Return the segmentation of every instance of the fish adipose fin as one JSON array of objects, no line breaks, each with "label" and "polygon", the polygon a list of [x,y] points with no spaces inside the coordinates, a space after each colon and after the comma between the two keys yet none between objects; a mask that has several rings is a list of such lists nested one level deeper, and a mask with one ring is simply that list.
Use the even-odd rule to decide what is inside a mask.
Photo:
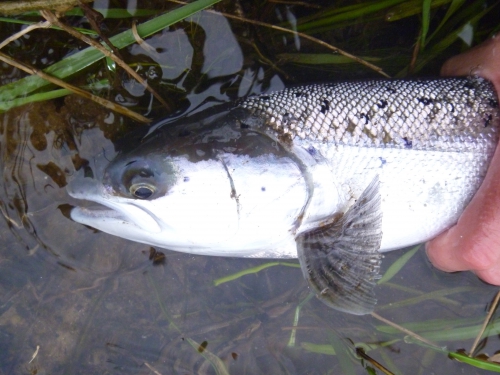
[{"label": "fish adipose fin", "polygon": [[316,292],[319,299],[332,308],[357,315],[364,315],[373,311],[376,301],[373,289],[379,276],[379,270],[382,256],[379,251],[382,235],[381,229],[382,225],[381,200],[379,190],[379,180],[377,175],[354,204],[339,218],[329,223],[299,235],[296,239],[298,256],[305,279]]}]

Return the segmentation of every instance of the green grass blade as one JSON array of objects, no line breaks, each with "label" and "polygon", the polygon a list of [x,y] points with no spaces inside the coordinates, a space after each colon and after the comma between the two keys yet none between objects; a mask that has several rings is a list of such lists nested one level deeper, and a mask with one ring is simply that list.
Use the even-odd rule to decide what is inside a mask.
[{"label": "green grass blade", "polygon": [[[65,89],[58,89],[54,90],[41,93],[37,93],[29,96],[18,98],[5,102],[0,102],[0,113],[4,112],[13,108],[28,104],[34,102],[44,101],[54,99],[68,95],[72,94],[73,92],[69,90]],[[82,87],[85,89],[88,89],[92,91],[100,90],[105,88],[109,88],[109,83],[106,79],[93,84]]]},{"label": "green grass blade", "polygon": [[[144,9],[136,9],[132,12],[126,9],[118,8],[112,8],[106,9],[94,8],[92,9],[102,14],[106,18],[111,18],[118,19],[125,18],[140,17],[151,16],[157,14],[158,12],[154,10]],[[85,16],[85,15],[82,9],[77,7],[72,8],[74,9],[69,10],[64,13],[65,16]],[[21,14],[20,16],[39,17],[40,15],[39,11],[30,11]]]},{"label": "green grass blade", "polygon": [[294,319],[292,325],[294,327],[291,332],[289,340],[287,346],[289,347],[293,347],[295,346],[296,338],[296,328],[298,325],[300,317],[300,312],[302,308],[314,295],[313,293],[309,293],[307,297],[298,304],[295,310]]},{"label": "green grass blade", "polygon": [[301,348],[305,350],[312,353],[330,355],[336,355],[336,353],[334,349],[331,345],[327,344],[318,344],[307,342],[301,342]]},{"label": "green grass blade", "polygon": [[[177,22],[190,16],[199,11],[211,6],[221,0],[199,0],[174,10],[143,23],[137,27],[138,34],[143,38],[151,35]],[[56,63],[44,70],[47,73],[61,79],[66,78],[89,66],[104,57],[102,53],[91,47],[86,48],[86,49],[72,55]],[[7,101],[28,94],[49,84],[50,83],[37,76],[30,76],[0,87],[0,101]],[[119,49],[135,43],[135,39],[130,29],[111,38],[110,41]]]},{"label": "green grass blade", "polygon": [[383,276],[378,282],[379,285],[387,282],[393,278],[404,266],[413,256],[417,251],[420,247],[420,244],[404,254],[396,261],[389,267]]},{"label": "green grass blade", "polygon": [[481,359],[468,357],[466,354],[455,352],[449,352],[449,357],[457,360],[461,362],[466,363],[472,366],[489,371],[500,373],[500,363],[490,362]]},{"label": "green grass blade", "polygon": [[[342,55],[326,54],[295,53],[284,53],[276,55],[276,57],[280,64],[286,63],[290,63],[312,65],[348,64],[357,62],[351,58]],[[381,58],[373,57],[360,56],[360,58],[366,61],[375,62],[381,61]]]},{"label": "green grass blade", "polygon": [[[38,22],[27,21],[16,19],[1,17],[0,18],[0,22],[10,23],[28,25],[32,25],[38,23]],[[95,31],[83,28],[81,28],[75,27],[74,29],[82,33],[82,34],[91,35],[98,35]],[[58,27],[54,26],[50,27],[55,30],[62,30]]]},{"label": "green grass blade", "polygon": [[452,1],[447,11],[447,12],[438,26],[434,31],[430,37],[426,40],[426,44],[430,42],[434,37],[441,29],[451,16],[457,12],[462,6],[464,4],[465,0],[452,0]]},{"label": "green grass blade", "polygon": [[383,310],[403,307],[408,306],[422,302],[428,300],[432,300],[439,299],[444,296],[452,295],[453,294],[473,291],[475,289],[472,287],[458,287],[454,288],[448,288],[426,293],[416,297],[410,298],[379,307],[378,310]]},{"label": "green grass blade", "polygon": [[421,48],[425,47],[425,43],[430,24],[430,20],[431,0],[423,0],[422,7],[422,28],[420,41],[421,43]]},{"label": "green grass blade", "polygon": [[317,28],[351,20],[356,20],[360,17],[371,14],[403,2],[405,0],[384,0],[375,2],[371,1],[360,4],[353,8],[347,6],[345,11],[329,16],[324,16],[323,13],[321,18],[314,21],[311,21],[298,26],[298,31],[306,31]]},{"label": "green grass blade", "polygon": [[[422,13],[422,0],[414,0],[410,1],[407,1],[392,8],[388,10],[386,17],[386,21],[392,22],[420,14]],[[450,2],[452,0],[433,0],[430,5],[431,9],[444,5]]]},{"label": "green grass blade", "polygon": [[[479,13],[476,11],[477,3],[473,3],[471,7],[465,9],[465,14],[469,15],[461,24],[447,35],[441,38],[442,39],[430,48],[427,48],[425,54],[421,55],[412,73],[418,73],[422,68],[439,55],[458,39],[459,35],[463,28],[469,25],[476,25],[482,17],[490,13],[493,8],[499,4],[498,1],[491,6],[482,10]],[[458,16],[462,19],[462,15],[456,15]]]},{"label": "green grass blade", "polygon": [[[422,333],[422,336],[427,339],[433,341],[460,341],[472,339],[476,337],[482,328],[482,324],[478,324],[470,326],[438,331],[434,332],[428,332]],[[496,321],[487,325],[486,329],[482,336],[482,338],[493,336],[500,334],[500,321]]]},{"label": "green grass blade", "polygon": [[[132,12],[126,9],[118,8],[102,9],[96,8],[92,9],[102,14],[104,18],[111,19],[117,19],[137,17],[142,17],[151,16],[158,12],[153,10],[143,9],[136,9]],[[65,12],[65,16],[84,16],[84,12],[79,8],[73,8],[72,10]]]},{"label": "green grass blade", "polygon": [[58,90],[54,90],[43,93],[34,94],[26,97],[18,98],[8,101],[4,102],[0,102],[0,113],[7,111],[13,108],[28,104],[30,103],[54,99],[68,95],[72,93],[70,90],[64,89],[60,89]]},{"label": "green grass blade", "polygon": [[186,341],[196,350],[211,364],[215,371],[217,375],[230,375],[223,361],[217,356],[206,349],[202,351],[199,350],[200,344],[190,338],[185,338]]},{"label": "green grass blade", "polygon": [[[420,332],[416,329],[415,333],[430,341],[437,342],[464,341],[476,338],[482,327],[482,323],[480,324],[472,325],[464,327],[457,327],[451,328],[447,325],[443,324],[443,329],[430,332]],[[500,334],[500,321],[496,321],[489,324],[481,337],[484,338]],[[405,336],[404,341],[408,343],[415,343],[419,344],[423,343],[419,340],[410,336]],[[398,331],[391,333],[400,336],[402,332]],[[389,330],[384,328],[383,331]]]},{"label": "green grass blade", "polygon": [[275,266],[286,266],[291,267],[300,268],[300,265],[296,263],[280,262],[269,262],[264,264],[246,269],[230,275],[217,279],[213,281],[214,285],[217,286],[221,284],[235,280],[245,275],[257,273],[267,268]]},{"label": "green grass blade", "polygon": [[[212,353],[205,349],[202,353],[199,349],[200,345],[189,337],[185,337],[185,340],[199,353],[207,360],[209,361],[215,370],[218,375],[229,375],[225,365],[220,358],[216,356]],[[182,334],[182,330],[175,323],[170,313],[167,309],[160,295],[160,292],[153,278],[150,273],[147,273],[148,280],[153,290],[159,306],[165,319],[169,322],[169,327],[173,328],[178,332]]]},{"label": "green grass blade", "polygon": [[336,332],[328,331],[328,340],[331,346],[337,355],[337,356],[341,370],[341,373],[347,375],[351,374],[355,375],[356,371],[354,366],[354,362],[350,359],[352,358],[345,341],[340,338]]},{"label": "green grass blade", "polygon": [[[427,320],[419,322],[401,323],[400,325],[405,328],[416,333],[421,334],[425,332],[453,330],[466,325],[477,325],[481,323],[485,319],[481,316],[473,319],[469,318],[451,319],[435,319]],[[378,325],[374,327],[377,331],[386,333],[391,334],[396,334],[402,332],[395,327],[387,325]]]}]

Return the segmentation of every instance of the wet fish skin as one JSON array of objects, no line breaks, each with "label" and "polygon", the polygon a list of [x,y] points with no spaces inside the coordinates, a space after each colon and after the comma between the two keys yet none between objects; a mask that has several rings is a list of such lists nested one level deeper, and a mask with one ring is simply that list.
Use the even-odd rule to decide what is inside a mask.
[{"label": "wet fish skin", "polygon": [[380,265],[380,252],[426,241],[455,223],[483,179],[497,143],[500,118],[497,95],[491,83],[480,77],[438,79],[357,81],[304,86],[244,99],[228,111],[179,120],[146,137],[136,149],[121,154],[111,162],[100,180],[76,180],[67,188],[71,196],[103,204],[110,210],[73,209],[73,220],[121,237],[174,250],[209,255],[267,257],[298,257],[305,277],[323,302],[339,310],[359,314],[371,312],[376,302],[373,292]]},{"label": "wet fish skin", "polygon": [[496,137],[495,119],[498,114],[498,102],[493,86],[489,81],[476,77],[463,78],[395,80],[351,81],[292,88],[266,95],[251,97],[244,100],[241,106],[252,111],[253,115],[258,118],[266,118],[262,126],[272,128],[277,138],[292,141],[296,139],[359,147],[385,147],[421,150],[450,151],[469,151],[473,149],[482,150],[489,141],[482,138]]}]

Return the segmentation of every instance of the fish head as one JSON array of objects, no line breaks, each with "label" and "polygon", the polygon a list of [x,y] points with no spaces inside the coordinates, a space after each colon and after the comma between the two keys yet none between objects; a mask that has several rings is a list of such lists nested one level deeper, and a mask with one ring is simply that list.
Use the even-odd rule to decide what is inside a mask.
[{"label": "fish head", "polygon": [[[100,177],[94,178],[77,177],[68,185],[67,191],[73,198],[93,202],[90,206],[72,208],[71,218],[75,221],[113,235],[134,241],[179,251],[211,255],[222,255],[219,250],[238,237],[242,215],[231,172],[233,168],[228,163],[234,162],[243,168],[247,166],[246,160],[261,160],[255,152],[274,158],[283,156],[271,139],[241,129],[233,114],[230,118],[218,119],[208,126],[182,126],[156,132],[148,136],[138,145],[118,154],[104,169]],[[259,184],[249,198],[246,207],[263,207],[256,197],[270,197],[269,189],[264,195]],[[260,211],[263,219],[268,219],[269,213],[255,208],[251,215],[252,223],[258,221]],[[241,252],[249,251],[242,247]],[[269,166],[262,166],[267,170]]]}]

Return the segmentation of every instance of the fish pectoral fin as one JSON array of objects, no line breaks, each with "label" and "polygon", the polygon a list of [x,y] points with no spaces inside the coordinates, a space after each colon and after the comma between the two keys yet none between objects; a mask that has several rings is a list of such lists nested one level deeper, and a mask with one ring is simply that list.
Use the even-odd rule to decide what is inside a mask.
[{"label": "fish pectoral fin", "polygon": [[338,310],[358,315],[368,314],[373,311],[376,301],[373,289],[379,276],[379,270],[382,256],[379,252],[382,235],[382,222],[381,201],[379,189],[379,180],[377,175],[353,205],[338,219],[329,224],[313,229],[296,237],[298,256],[304,276],[310,285],[317,293],[318,298],[327,305]]}]

